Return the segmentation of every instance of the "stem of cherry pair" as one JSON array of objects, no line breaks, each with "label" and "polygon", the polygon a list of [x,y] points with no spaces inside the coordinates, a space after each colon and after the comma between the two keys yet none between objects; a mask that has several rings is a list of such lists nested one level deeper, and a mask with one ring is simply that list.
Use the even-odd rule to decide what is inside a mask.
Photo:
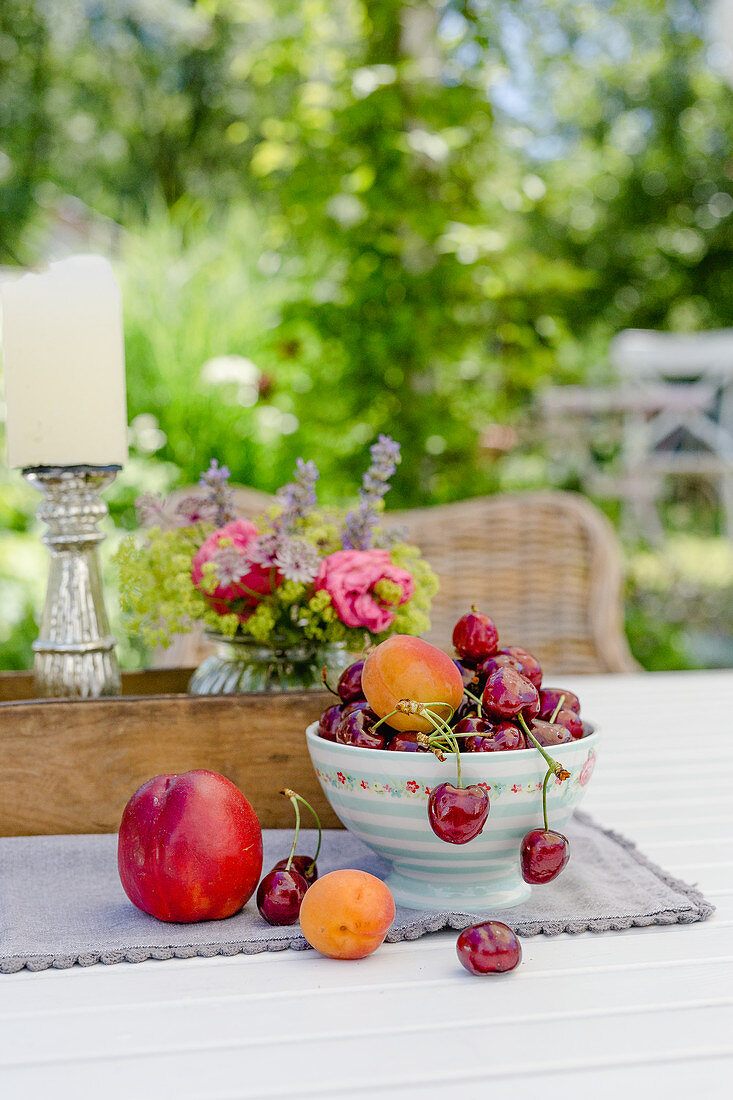
[{"label": "stem of cherry pair", "polygon": [[564,693],[560,698],[549,720],[551,724],[555,722],[558,715],[563,706],[565,698]]},{"label": "stem of cherry pair", "polygon": [[314,817],[318,830],[318,840],[316,852],[307,870],[310,875],[315,865],[321,848],[322,838],[322,829],[319,817],[311,804],[296,792],[288,788],[284,788],[279,792],[291,801],[295,812],[296,822],[294,836],[292,845],[285,869],[290,870],[295,853],[301,822],[299,803],[305,805]]},{"label": "stem of cherry pair", "polygon": [[[453,714],[453,708],[448,704],[441,701],[423,704],[415,700],[401,699],[396,704],[393,710],[381,718],[370,728],[374,731],[395,714],[415,715],[425,719],[433,725],[433,732],[429,734],[419,732],[417,736],[419,742],[436,755],[441,762],[445,760],[443,749],[455,753],[457,766],[457,785],[462,787],[460,748],[456,736],[448,723]],[[449,709],[447,720],[433,708],[442,707]]]},{"label": "stem of cherry pair", "polygon": [[549,780],[553,773],[550,768],[548,769],[543,782],[542,797],[544,827],[546,831],[549,829],[547,811],[547,788]]},{"label": "stem of cherry pair", "polygon": [[541,745],[529,728],[523,714],[519,712],[518,719],[526,736],[540,753],[547,763],[551,772],[556,775],[559,780],[563,781],[570,777],[570,772],[548,754]]},{"label": "stem of cherry pair", "polygon": [[469,697],[472,701],[476,703],[477,707],[477,714],[479,718],[483,718],[483,709],[481,699],[472,693],[468,688],[464,687],[464,694]]}]

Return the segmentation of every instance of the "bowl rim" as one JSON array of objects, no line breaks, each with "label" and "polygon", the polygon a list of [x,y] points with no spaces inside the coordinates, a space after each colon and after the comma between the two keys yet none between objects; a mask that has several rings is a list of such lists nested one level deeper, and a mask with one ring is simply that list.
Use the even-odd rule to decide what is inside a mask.
[{"label": "bowl rim", "polygon": [[[436,760],[433,753],[408,753],[397,754],[387,749],[374,749],[358,746],[341,744],[322,737],[317,733],[318,721],[316,720],[307,726],[305,733],[308,744],[321,742],[350,754],[362,755],[366,759],[379,759],[386,758],[394,761],[396,755],[408,756],[412,760]],[[587,745],[594,746],[602,737],[601,730],[593,723],[586,723],[592,727],[592,731],[584,737],[547,748],[549,755],[556,755],[574,746]],[[462,760],[475,760],[480,758],[509,759],[510,753],[512,759],[518,758],[523,759],[524,754],[532,753],[537,754],[537,748],[533,746],[523,749],[506,750],[496,753],[460,753]]]}]

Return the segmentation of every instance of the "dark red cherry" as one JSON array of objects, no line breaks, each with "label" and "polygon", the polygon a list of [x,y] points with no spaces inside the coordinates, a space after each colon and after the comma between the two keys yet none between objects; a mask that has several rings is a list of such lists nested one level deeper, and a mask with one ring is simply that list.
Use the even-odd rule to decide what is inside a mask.
[{"label": "dark red cherry", "polygon": [[262,880],[258,888],[256,900],[259,911],[265,920],[272,925],[292,925],[298,921],[301,904],[309,885],[304,877],[291,867],[290,871],[273,869]]},{"label": "dark red cherry", "polygon": [[501,667],[511,667],[520,672],[522,671],[518,660],[506,653],[502,652],[489,657],[480,663],[477,667],[478,674],[484,678],[484,682],[494,672]]},{"label": "dark red cherry", "polygon": [[521,647],[515,646],[507,646],[498,651],[498,655],[506,655],[515,659],[519,664],[519,669],[526,678],[530,680],[539,691],[542,681],[542,670],[539,661],[530,653]]},{"label": "dark red cherry", "polygon": [[491,733],[493,729],[492,724],[485,718],[480,718],[474,714],[463,718],[453,727],[456,734],[467,734],[472,736],[479,735],[487,735]]},{"label": "dark red cherry", "polygon": [[455,625],[452,636],[453,643],[460,657],[475,661],[482,660],[495,652],[498,644],[498,631],[493,621],[486,615],[473,608],[460,618]]},{"label": "dark red cherry", "polygon": [[507,721],[493,726],[490,733],[486,735],[469,738],[464,742],[465,750],[469,752],[488,752],[517,750],[526,748],[527,744],[524,734],[516,725]]},{"label": "dark red cherry", "polygon": [[386,749],[389,738],[384,724],[375,732],[371,732],[371,726],[378,721],[377,715],[368,708],[356,710],[343,716],[336,730],[336,741],[341,744],[373,749]]},{"label": "dark red cherry", "polygon": [[319,720],[318,731],[319,735],[323,738],[331,741],[335,741],[335,736],[336,728],[342,717],[342,708],[338,703],[327,708],[322,714]]},{"label": "dark red cherry", "polygon": [[342,716],[346,716],[357,711],[370,710],[369,705],[365,699],[361,699],[342,706]]},{"label": "dark red cherry", "polygon": [[521,713],[528,721],[536,716],[539,710],[539,695],[536,687],[524,676],[512,667],[500,667],[489,676],[482,697],[482,704],[490,718],[511,719],[516,717]]},{"label": "dark red cherry", "polygon": [[578,697],[571,692],[560,688],[542,688],[540,691],[540,710],[539,717],[544,720],[549,720],[555,711],[561,698],[564,697],[562,705],[564,709],[569,709],[580,715],[580,703]]},{"label": "dark red cherry", "polygon": [[430,751],[427,747],[419,743],[417,739],[417,733],[412,731],[401,731],[395,733],[387,748],[391,751],[420,752],[426,752]]},{"label": "dark red cherry", "polygon": [[521,946],[513,930],[500,921],[490,921],[466,928],[460,934],[457,941],[457,952],[460,963],[472,974],[480,975],[510,971],[517,967],[522,957]]},{"label": "dark red cherry", "polygon": [[361,678],[362,671],[365,660],[361,659],[354,662],[344,670],[339,679],[337,686],[337,692],[343,703],[346,704],[364,699],[364,694],[362,689]]},{"label": "dark red cherry", "polygon": [[584,734],[583,723],[579,715],[570,709],[562,708],[558,713],[555,719],[555,724],[561,725],[566,727],[574,740],[582,738]]},{"label": "dark red cherry", "polygon": [[539,743],[544,747],[550,746],[554,746],[567,743],[572,740],[572,736],[569,730],[564,726],[549,723],[542,720],[536,720],[528,724],[530,729]]},{"label": "dark red cherry", "polygon": [[[309,887],[318,879],[318,873],[317,866],[312,857],[295,855],[292,860],[291,864],[291,868],[298,872],[305,880]],[[287,867],[287,859],[282,859],[274,865],[273,870],[285,870]]]},{"label": "dark red cherry", "polygon": [[569,842],[565,836],[556,831],[537,828],[527,833],[523,839],[520,852],[522,874],[525,881],[531,884],[544,884],[554,879],[563,869],[569,858]]},{"label": "dark red cherry", "polygon": [[431,791],[428,800],[428,818],[434,833],[441,839],[449,843],[460,845],[467,843],[481,832],[489,814],[489,799],[487,791],[478,784],[460,788],[449,782],[441,783]]}]

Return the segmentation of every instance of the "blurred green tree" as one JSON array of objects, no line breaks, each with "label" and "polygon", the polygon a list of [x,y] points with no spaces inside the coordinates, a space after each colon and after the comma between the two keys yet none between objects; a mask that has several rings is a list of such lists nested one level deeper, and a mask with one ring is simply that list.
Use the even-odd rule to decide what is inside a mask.
[{"label": "blurred green tree", "polygon": [[[388,430],[403,443],[404,456],[390,504],[406,506],[547,481],[547,459],[532,437],[531,403],[547,382],[603,379],[608,338],[620,328],[636,325],[689,329],[733,324],[733,95],[715,71],[702,0],[324,0],[5,0],[0,5],[0,264],[34,263],[48,252],[48,225],[68,194],[123,226],[119,266],[125,293],[129,398],[135,456],[112,501],[117,521],[133,523],[131,501],[139,488],[191,481],[216,453],[240,480],[271,490],[287,478],[298,453],[315,458],[323,472],[323,496],[335,500],[351,493],[375,433]],[[0,623],[0,648],[14,665],[27,659],[31,598],[22,567],[28,543],[10,534],[0,548],[0,574],[16,593],[17,632]],[[29,506],[16,481],[5,482],[25,504],[0,517],[17,532],[25,530]],[[504,457],[516,436],[491,430],[495,424],[517,426],[520,446]]]},{"label": "blurred green tree", "polygon": [[[191,480],[217,440],[236,476],[273,489],[302,451],[317,458],[336,495],[343,495],[361,467],[363,449],[380,429],[402,438],[405,452],[392,503],[405,505],[460,496],[546,475],[544,465],[501,465],[489,428],[492,421],[523,423],[533,396],[545,382],[593,377],[610,333],[629,324],[688,328],[731,323],[732,101],[730,89],[710,69],[702,3],[674,0],[340,0],[159,0],[5,0],[0,11],[0,242],[5,260],[35,260],[40,238],[31,231],[62,194],[73,194],[144,240],[161,241],[161,205],[170,213],[165,253],[159,255],[157,296],[169,330],[176,313],[193,341],[180,346],[155,331],[149,305],[128,289],[130,414],[154,414],[167,440],[158,453]],[[206,357],[231,353],[255,358],[267,380],[257,404],[233,410],[231,391],[202,391],[199,372]],[[209,235],[213,241],[203,278],[180,279]],[[241,262],[242,310],[237,310],[236,256]],[[227,289],[217,286],[216,262],[227,270]]]}]

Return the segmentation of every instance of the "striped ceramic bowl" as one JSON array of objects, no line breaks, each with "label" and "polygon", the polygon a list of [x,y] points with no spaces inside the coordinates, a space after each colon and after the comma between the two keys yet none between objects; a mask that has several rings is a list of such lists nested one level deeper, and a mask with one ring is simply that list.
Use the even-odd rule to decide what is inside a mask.
[{"label": "striped ceramic bowl", "polygon": [[[320,738],[316,722],[305,732],[312,763],[329,803],[345,827],[393,866],[387,882],[398,904],[419,909],[446,909],[471,912],[513,906],[529,897],[530,888],[521,877],[519,858],[520,841],[527,831],[542,824],[542,785],[547,766],[536,749],[460,754],[464,784],[485,784],[490,796],[490,814],[482,833],[468,844],[457,846],[442,841],[433,833],[426,814],[429,789],[446,780],[456,782],[455,763],[449,754],[443,764],[431,753],[390,752],[343,745]],[[571,774],[562,784],[553,779],[548,786],[548,819],[551,828],[562,828],[582,799],[595,765],[599,733],[594,731],[582,739],[552,748],[552,754]]]}]

